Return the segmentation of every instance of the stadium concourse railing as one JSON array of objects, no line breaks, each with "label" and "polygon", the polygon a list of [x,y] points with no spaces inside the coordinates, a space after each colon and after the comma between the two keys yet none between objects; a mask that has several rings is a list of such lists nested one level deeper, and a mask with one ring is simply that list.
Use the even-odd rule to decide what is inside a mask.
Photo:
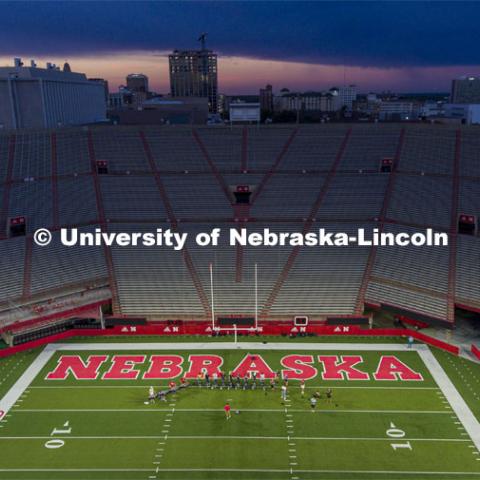
[{"label": "stadium concourse railing", "polygon": [[[184,322],[177,324],[170,322],[159,322],[151,325],[119,325],[102,330],[98,329],[73,329],[19,345],[5,348],[0,350],[0,359],[22,351],[40,347],[46,344],[74,337],[103,336],[138,336],[151,335],[173,336],[181,335],[212,336],[211,322]],[[261,325],[261,331],[243,332],[243,335],[257,335],[290,336],[295,337],[299,335],[304,336],[316,335],[359,336],[389,336],[399,337],[404,339],[410,336],[419,341],[446,351],[455,355],[459,355],[460,351],[459,347],[410,329],[396,329],[392,328],[382,329],[363,329],[359,326],[353,325],[311,325],[304,327],[295,327],[289,322],[271,322]],[[223,331],[222,333],[234,333],[233,327],[230,331]]]}]

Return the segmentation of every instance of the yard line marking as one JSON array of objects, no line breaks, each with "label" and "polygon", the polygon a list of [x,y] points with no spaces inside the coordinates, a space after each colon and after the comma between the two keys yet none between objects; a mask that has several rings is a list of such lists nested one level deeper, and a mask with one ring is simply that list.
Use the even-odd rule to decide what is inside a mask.
[{"label": "yard line marking", "polygon": [[[148,381],[143,385],[104,385],[100,386],[96,385],[65,386],[61,385],[43,386],[45,385],[31,386],[28,388],[37,389],[145,389],[146,384],[148,388]],[[395,386],[395,385],[388,387],[363,385],[365,386],[335,386],[334,389],[354,389],[369,390],[367,389],[376,390],[436,390],[441,395],[439,387],[422,387],[414,386],[410,387],[402,386]],[[324,384],[314,385],[306,385],[306,389],[314,389],[325,388],[329,385],[325,382]],[[206,388],[190,384],[189,388]],[[167,383],[166,385],[158,385],[159,388],[168,387]]]},{"label": "yard line marking", "polygon": [[[169,435],[167,439],[182,440],[200,439],[211,440],[287,440],[287,436],[243,436],[235,435],[231,436],[181,435]],[[327,437],[292,436],[292,440],[308,441],[312,440],[323,441],[345,441],[349,440],[356,441],[391,441],[391,438],[379,437]],[[164,439],[164,435],[150,435],[98,436],[81,436],[69,435],[67,439],[78,440],[87,440],[120,439],[130,440],[137,439]],[[404,438],[405,441],[430,442],[452,442],[469,443],[470,439],[454,438],[423,438]],[[23,440],[46,439],[50,439],[50,436],[0,436],[0,440]],[[289,451],[295,451],[295,449],[289,449]],[[159,452],[163,449],[157,449]]]},{"label": "yard line marking", "polygon": [[[171,409],[151,409],[147,408],[131,409],[48,409],[32,409],[20,408],[13,411],[17,414],[20,413],[40,413],[63,412],[78,412],[82,413],[93,412],[134,412],[157,413],[171,412]],[[423,411],[409,410],[380,410],[358,409],[319,409],[319,411],[326,413],[365,413],[404,414],[438,414],[447,415],[452,412],[442,410],[427,410]],[[203,408],[205,409],[183,408],[179,408],[175,411],[180,413],[187,412],[221,412],[222,408],[213,409]],[[244,412],[279,413],[284,412],[284,409],[250,409],[246,408],[241,410]],[[305,409],[289,409],[290,412],[298,413],[311,412],[311,410]]]},{"label": "yard line marking", "polygon": [[[478,472],[459,472],[453,471],[449,472],[441,471],[422,471],[388,470],[316,470],[312,469],[308,470],[302,469],[304,470],[295,470],[299,473],[341,473],[374,474],[384,474],[429,475],[474,475],[478,476]],[[192,468],[161,468],[160,472],[235,472],[240,472],[253,473],[257,472],[274,473],[291,473],[291,469],[267,469],[263,468],[259,469],[244,469],[232,468],[228,469],[210,468],[206,469]],[[86,470],[89,471],[121,471],[123,470]],[[130,469],[125,469],[124,471],[145,471],[145,469],[132,470]],[[69,471],[80,471],[78,470],[66,470]],[[60,470],[49,470],[52,471],[62,471]],[[33,470],[36,471],[44,471],[42,470]],[[26,470],[18,470],[22,472]]]},{"label": "yard line marking", "polygon": [[[264,344],[257,342],[234,343],[234,342],[211,343],[207,342],[188,342],[182,343],[180,348],[178,343],[156,342],[150,342],[148,343],[58,343],[47,345],[57,351],[73,350],[84,351],[98,350],[107,351],[118,351],[147,350],[166,351],[190,350],[255,350],[259,351],[264,350],[309,350],[313,352],[318,350],[323,351],[355,351],[359,350],[366,351],[406,351],[404,344],[388,343],[374,343],[370,344],[354,343],[280,343],[273,342]],[[415,344],[410,351],[422,351],[429,348],[423,344]]]}]

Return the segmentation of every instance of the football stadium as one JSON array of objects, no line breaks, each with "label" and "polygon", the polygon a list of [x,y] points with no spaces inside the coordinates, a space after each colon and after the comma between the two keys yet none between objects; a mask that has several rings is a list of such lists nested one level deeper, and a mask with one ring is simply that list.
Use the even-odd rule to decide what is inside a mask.
[{"label": "football stadium", "polygon": [[480,134],[475,126],[351,122],[347,123],[252,126],[90,126],[0,133],[0,478],[7,480],[259,479],[324,480],[480,479],[480,354],[477,329],[480,309]]}]

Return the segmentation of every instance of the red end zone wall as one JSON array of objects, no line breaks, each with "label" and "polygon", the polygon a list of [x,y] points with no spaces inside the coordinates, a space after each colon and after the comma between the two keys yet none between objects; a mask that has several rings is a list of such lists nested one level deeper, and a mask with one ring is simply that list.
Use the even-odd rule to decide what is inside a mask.
[{"label": "red end zone wall", "polygon": [[472,353],[476,358],[480,360],[480,349],[476,347],[476,346],[472,344],[471,347],[471,351]]},{"label": "red end zone wall", "polygon": [[[171,336],[184,335],[211,336],[212,332],[211,324],[206,322],[185,322],[180,325],[174,325],[166,323],[160,323],[153,325],[127,326],[118,326],[104,330],[94,329],[74,329],[20,345],[0,350],[0,357],[6,357],[15,353],[39,347],[49,343],[61,341],[72,337],[138,335],[153,335]],[[309,325],[305,327],[295,327],[290,324],[279,322],[272,322],[261,326],[260,335],[268,335],[279,336],[304,334],[350,336],[386,336],[403,337],[403,341],[409,336],[429,345],[445,350],[455,355],[459,355],[459,347],[447,343],[413,330],[405,329],[363,329],[358,326],[332,326]],[[256,335],[256,333],[249,333],[249,335]]]}]

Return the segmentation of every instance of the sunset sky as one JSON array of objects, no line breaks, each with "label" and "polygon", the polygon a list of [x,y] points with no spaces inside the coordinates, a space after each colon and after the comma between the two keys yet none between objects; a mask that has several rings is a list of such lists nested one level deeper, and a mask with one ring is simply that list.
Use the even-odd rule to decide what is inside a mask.
[{"label": "sunset sky", "polygon": [[124,82],[127,73],[140,72],[149,75],[151,88],[161,93],[169,91],[167,53],[175,48],[197,48],[199,32],[208,32],[207,46],[219,53],[219,90],[224,93],[257,93],[259,88],[268,83],[273,84],[275,90],[285,87],[295,90],[322,90],[345,82],[357,84],[361,92],[387,90],[403,92],[448,91],[452,77],[468,74],[479,75],[480,2],[233,2],[82,2],[3,2],[0,23],[0,65],[12,64],[12,56],[21,56],[25,61],[34,58],[41,64],[49,60],[60,65],[67,59],[74,70],[85,72],[88,76],[108,78],[112,92]]}]

